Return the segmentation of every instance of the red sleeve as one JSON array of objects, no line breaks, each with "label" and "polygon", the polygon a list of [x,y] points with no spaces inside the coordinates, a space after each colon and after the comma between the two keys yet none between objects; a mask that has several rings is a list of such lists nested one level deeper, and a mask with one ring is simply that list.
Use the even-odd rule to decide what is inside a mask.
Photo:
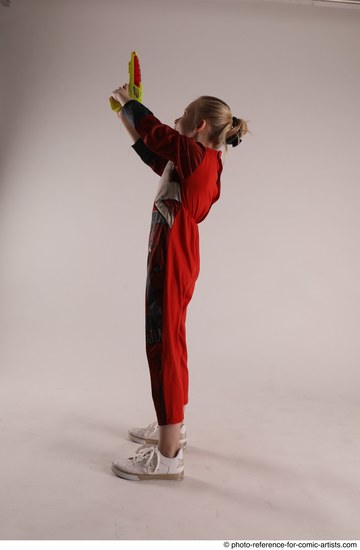
[{"label": "red sleeve", "polygon": [[194,172],[205,156],[206,152],[205,146],[193,139],[182,135],[177,131],[167,125],[162,123],[143,105],[135,100],[130,100],[123,106],[124,114],[139,134],[147,148],[154,153],[165,159],[173,161],[176,170],[179,176],[180,180],[184,180]]}]

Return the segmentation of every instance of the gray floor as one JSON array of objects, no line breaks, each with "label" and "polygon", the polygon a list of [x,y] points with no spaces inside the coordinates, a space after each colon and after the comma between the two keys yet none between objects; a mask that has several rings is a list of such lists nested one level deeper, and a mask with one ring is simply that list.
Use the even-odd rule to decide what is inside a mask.
[{"label": "gray floor", "polygon": [[279,377],[257,380],[257,373],[248,366],[227,363],[222,365],[222,377],[216,374],[219,365],[208,365],[207,377],[203,369],[193,370],[191,381],[191,402],[187,410],[188,447],[185,453],[185,476],[183,481],[134,482],[117,478],[111,471],[111,462],[117,455],[130,456],[138,445],[126,439],[129,426],[144,425],[155,419],[149,392],[147,366],[138,364],[144,350],[135,355],[132,374],[122,383],[124,368],[116,370],[109,357],[68,357],[65,369],[65,352],[58,353],[54,342],[47,342],[37,366],[29,346],[17,350],[18,361],[3,370],[0,390],[1,408],[1,521],[0,534],[2,539],[295,539],[359,539],[360,535],[359,405],[348,398],[325,392],[281,386]]}]

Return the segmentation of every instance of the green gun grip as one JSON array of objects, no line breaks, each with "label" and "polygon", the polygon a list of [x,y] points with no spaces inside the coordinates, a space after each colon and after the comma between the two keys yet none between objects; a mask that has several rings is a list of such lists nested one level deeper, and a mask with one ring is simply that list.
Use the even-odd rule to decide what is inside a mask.
[{"label": "green gun grip", "polygon": [[109,100],[111,108],[113,111],[118,112],[122,109],[122,107],[120,103],[112,97],[110,97]]}]

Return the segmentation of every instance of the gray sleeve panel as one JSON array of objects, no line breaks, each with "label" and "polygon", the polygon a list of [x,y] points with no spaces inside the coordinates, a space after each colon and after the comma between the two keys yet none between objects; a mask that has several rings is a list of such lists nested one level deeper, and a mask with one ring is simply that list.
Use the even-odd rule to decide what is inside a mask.
[{"label": "gray sleeve panel", "polygon": [[138,121],[145,116],[154,114],[146,107],[136,100],[128,100],[122,108],[123,114],[132,126],[135,127]]},{"label": "gray sleeve panel", "polygon": [[156,154],[149,150],[142,139],[143,138],[140,138],[131,146],[143,161],[145,163],[149,165],[154,161],[156,160],[157,156]]}]

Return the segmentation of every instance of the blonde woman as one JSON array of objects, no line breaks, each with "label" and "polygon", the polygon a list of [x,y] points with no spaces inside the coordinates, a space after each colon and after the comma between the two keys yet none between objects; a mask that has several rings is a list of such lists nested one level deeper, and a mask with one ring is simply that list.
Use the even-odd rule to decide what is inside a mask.
[{"label": "blonde woman", "polygon": [[221,184],[220,177],[223,169],[221,147],[230,144],[235,147],[242,141],[241,137],[249,131],[246,122],[233,116],[229,107],[223,100],[210,96],[201,96],[186,107],[182,116],[176,119],[174,128],[160,122],[146,106],[130,98],[127,84],[113,91],[112,96],[123,105],[118,115],[134,142],[132,147],[144,162],[161,177],[153,206],[148,248],[145,301],[146,317],[145,327],[146,337],[146,351],[150,375],[152,395],[157,419],[145,428],[131,428],[129,434],[131,439],[142,444],[133,456],[126,459],[119,458],[112,463],[112,470],[117,476],[131,480],[149,480],[153,479],[180,480],[184,477],[183,449],[186,445],[186,428],[184,422],[184,408],[188,401],[188,373],[185,323],[187,306],[191,299],[200,269],[199,236],[198,226],[207,216],[212,206],[220,197]]}]

